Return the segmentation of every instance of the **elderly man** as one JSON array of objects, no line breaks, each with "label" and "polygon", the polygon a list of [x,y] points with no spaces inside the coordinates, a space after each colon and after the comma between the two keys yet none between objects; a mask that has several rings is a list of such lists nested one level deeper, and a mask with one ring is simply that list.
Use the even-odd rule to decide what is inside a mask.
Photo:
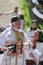
[{"label": "elderly man", "polygon": [[[30,41],[25,33],[25,32],[20,29],[21,25],[20,18],[19,18],[15,16],[16,17],[12,17],[11,20],[11,25],[12,23],[11,27],[8,28],[1,33],[0,38],[0,45],[2,46],[1,50],[5,51],[7,49],[4,47],[8,47],[8,49],[10,45],[11,46],[14,48],[10,48],[8,52],[7,53],[7,57],[8,55],[7,60],[7,65],[9,65],[9,61],[10,62],[10,65],[16,65],[14,64],[19,65],[24,65],[24,60],[23,62],[24,59],[22,47],[23,48],[22,44],[23,46],[23,43],[27,43],[26,42],[30,43]],[[9,59],[10,59],[11,60],[9,60]]]}]

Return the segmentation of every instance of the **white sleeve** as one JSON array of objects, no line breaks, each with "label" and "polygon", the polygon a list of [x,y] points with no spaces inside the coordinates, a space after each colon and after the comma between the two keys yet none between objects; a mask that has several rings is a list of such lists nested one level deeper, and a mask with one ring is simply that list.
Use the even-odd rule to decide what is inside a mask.
[{"label": "white sleeve", "polygon": [[0,46],[4,46],[6,41],[7,41],[7,40],[6,36],[8,32],[11,28],[11,27],[7,28],[0,34]]},{"label": "white sleeve", "polygon": [[6,40],[6,35],[9,30],[8,27],[7,29],[3,31],[0,35],[0,46],[4,46],[7,39]]},{"label": "white sleeve", "polygon": [[9,15],[13,13],[12,11],[10,12],[0,13],[3,15]]},{"label": "white sleeve", "polygon": [[0,37],[0,46],[4,46],[5,44],[6,38],[5,34],[1,34]]}]

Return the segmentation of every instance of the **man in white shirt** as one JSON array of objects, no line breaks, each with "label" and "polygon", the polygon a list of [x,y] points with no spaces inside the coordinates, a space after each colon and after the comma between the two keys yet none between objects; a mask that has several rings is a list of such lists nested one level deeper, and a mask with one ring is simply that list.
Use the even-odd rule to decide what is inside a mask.
[{"label": "man in white shirt", "polygon": [[16,7],[15,6],[14,11],[2,13],[0,13],[0,17],[2,15],[9,15],[13,16],[18,15],[18,7]]}]

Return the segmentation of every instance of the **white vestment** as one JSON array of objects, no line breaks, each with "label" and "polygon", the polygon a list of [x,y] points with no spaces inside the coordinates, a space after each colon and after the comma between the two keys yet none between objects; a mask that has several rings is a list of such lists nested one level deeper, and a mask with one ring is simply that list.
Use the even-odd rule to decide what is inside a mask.
[{"label": "white vestment", "polygon": [[[0,44],[1,46],[5,46],[6,41],[10,41],[11,42],[15,40],[15,36],[14,32],[13,32],[11,27],[2,32],[2,34],[0,36]],[[24,55],[22,51],[22,54],[21,54],[17,56],[15,55],[14,57],[8,56],[6,56],[6,64],[9,65],[24,65]],[[24,33],[24,43],[25,42],[29,41],[28,40],[28,38],[26,34],[25,33],[26,32],[20,31]],[[7,30],[7,31],[6,32],[6,30]],[[5,55],[6,55],[6,54],[5,53]]]}]

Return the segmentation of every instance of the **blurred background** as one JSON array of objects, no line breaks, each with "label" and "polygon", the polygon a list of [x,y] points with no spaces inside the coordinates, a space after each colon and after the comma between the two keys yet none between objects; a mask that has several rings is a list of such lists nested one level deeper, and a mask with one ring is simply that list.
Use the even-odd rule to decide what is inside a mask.
[{"label": "blurred background", "polygon": [[[40,33],[39,36],[39,41],[42,42],[42,47],[41,45],[42,48],[38,49],[42,51],[43,50],[43,0],[0,0],[0,13],[2,13],[14,11],[14,7],[16,6],[20,7],[19,8],[20,13],[22,11],[24,15],[24,19],[26,23],[25,31],[29,28],[31,23],[33,19],[36,19],[37,21],[39,30],[42,30],[38,33]],[[10,23],[11,16],[9,15],[4,15],[0,16],[0,28],[1,26],[4,27],[9,23]],[[40,43],[37,47],[39,48],[40,47]]]}]

